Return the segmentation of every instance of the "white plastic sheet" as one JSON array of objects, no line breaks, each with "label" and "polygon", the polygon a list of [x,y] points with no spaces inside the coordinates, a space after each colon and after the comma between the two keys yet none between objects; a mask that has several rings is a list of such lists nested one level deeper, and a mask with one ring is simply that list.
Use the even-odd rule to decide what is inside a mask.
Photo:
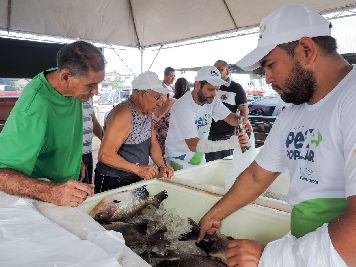
[{"label": "white plastic sheet", "polygon": [[250,137],[251,148],[243,153],[240,149],[235,149],[233,155],[233,163],[232,168],[227,169],[224,177],[225,187],[226,190],[229,190],[234,183],[236,179],[252,162],[255,158],[258,152],[258,151],[255,147],[255,140],[253,132]]},{"label": "white plastic sheet", "polygon": [[260,260],[259,267],[286,267],[284,266],[293,267],[345,267],[347,266],[332,245],[328,232],[328,224],[324,224],[315,231],[308,234],[301,238],[297,239],[289,233],[282,238],[267,244]]},{"label": "white plastic sheet", "polygon": [[121,255],[122,250],[125,245],[124,239],[121,233],[113,231],[107,231],[98,223],[94,220],[85,212],[80,208],[63,207],[54,205],[52,204],[38,201],[34,203],[35,207],[45,216],[57,224],[84,240],[88,240],[98,245],[114,257],[117,258]]},{"label": "white plastic sheet", "polygon": [[[92,232],[102,232],[107,231],[101,225],[94,220],[84,211],[80,208],[73,208],[69,207],[57,206],[53,204],[39,201],[35,201],[34,205],[39,212],[54,222],[58,224],[67,230],[78,236],[79,238],[84,239],[88,239],[88,235]],[[124,243],[124,239],[120,233],[120,238],[122,243]]]},{"label": "white plastic sheet", "polygon": [[90,241],[102,248],[110,255],[117,259],[120,264],[124,267],[145,267],[150,265],[132,251],[125,245],[125,241],[121,233],[113,231],[107,231],[81,208],[62,207],[39,201],[35,203],[36,208],[44,215],[51,220],[77,236],[81,239]]},{"label": "white plastic sheet", "polygon": [[87,267],[96,266],[121,266],[114,257],[110,256],[102,249],[90,241],[82,240],[46,218],[38,212],[29,199],[19,198],[0,192],[0,266],[34,266],[38,267],[45,266],[83,266]]},{"label": "white plastic sheet", "polygon": [[0,266],[45,266],[54,266],[58,267],[63,266],[99,266],[146,267],[151,266],[125,245],[121,233],[113,231],[107,231],[80,208],[60,207],[52,204],[19,197],[6,194],[0,191]]}]

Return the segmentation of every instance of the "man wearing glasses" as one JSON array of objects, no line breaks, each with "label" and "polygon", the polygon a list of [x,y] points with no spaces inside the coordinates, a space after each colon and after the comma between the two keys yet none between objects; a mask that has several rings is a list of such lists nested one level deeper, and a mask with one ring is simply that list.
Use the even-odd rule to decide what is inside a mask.
[{"label": "man wearing glasses", "polygon": [[[96,167],[95,174],[95,192],[97,193],[127,185],[143,180],[147,180],[157,176],[167,178],[173,176],[173,169],[169,166],[165,164],[159,144],[153,127],[151,126],[152,118],[151,114],[162,105],[162,93],[169,93],[168,89],[163,87],[156,74],[148,71],[141,74],[133,80],[132,84],[133,92],[128,100],[118,105],[111,111],[106,120],[105,131],[98,157],[99,161]],[[155,164],[149,164],[149,156]]]}]

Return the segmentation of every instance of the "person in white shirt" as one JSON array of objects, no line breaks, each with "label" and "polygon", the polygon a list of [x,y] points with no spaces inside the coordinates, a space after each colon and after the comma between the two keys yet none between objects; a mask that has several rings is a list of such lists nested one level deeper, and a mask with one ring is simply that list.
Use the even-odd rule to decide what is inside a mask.
[{"label": "person in white shirt", "polygon": [[253,70],[260,66],[265,70],[266,80],[285,102],[295,104],[289,106],[280,114],[267,138],[263,148],[254,161],[236,180],[229,192],[204,215],[200,222],[201,230],[199,238],[203,238],[205,233],[212,234],[219,228],[222,220],[233,212],[251,202],[267,189],[280,173],[288,169],[291,177],[288,200],[293,207],[291,215],[291,233],[281,239],[270,243],[265,247],[255,241],[249,240],[230,240],[226,254],[228,266],[356,266],[356,155],[355,151],[356,137],[356,122],[354,117],[356,113],[356,70],[336,50],[336,41],[331,35],[331,23],[324,18],[315,10],[302,5],[287,5],[276,10],[261,21],[258,47],[236,64],[246,70]]},{"label": "person in white shirt", "polygon": [[[217,151],[234,148],[247,147],[249,139],[247,135],[239,132],[238,136],[234,135],[229,140],[215,141],[207,140],[212,120],[223,120],[233,126],[237,127],[240,123],[244,123],[242,119],[237,114],[233,113],[222,103],[220,99],[215,97],[219,87],[225,83],[221,78],[219,70],[213,66],[204,66],[198,71],[195,79],[194,90],[186,93],[182,97],[176,101],[171,110],[171,113],[166,141],[166,161],[176,170],[187,168],[205,163],[204,153]],[[247,123],[245,127],[251,127]]]},{"label": "person in white shirt", "polygon": [[164,71],[164,78],[162,84],[163,86],[169,90],[169,93],[170,97],[173,97],[175,92],[174,87],[172,85],[175,79],[175,69],[171,67],[166,67]]},{"label": "person in white shirt", "polygon": [[87,183],[89,184],[93,183],[92,179],[93,173],[93,164],[92,145],[93,135],[97,136],[101,141],[103,136],[103,132],[102,128],[95,115],[93,104],[93,100],[92,98],[82,104],[83,108],[83,139],[82,162],[81,168],[85,169],[81,171],[81,175],[80,179],[83,183]]}]

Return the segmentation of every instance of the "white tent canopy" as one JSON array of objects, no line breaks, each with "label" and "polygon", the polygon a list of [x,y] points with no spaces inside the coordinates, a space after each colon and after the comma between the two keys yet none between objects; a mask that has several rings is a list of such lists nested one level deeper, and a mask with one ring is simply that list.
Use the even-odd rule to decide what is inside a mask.
[{"label": "white tent canopy", "polygon": [[76,38],[101,43],[143,48],[213,35],[220,33],[255,27],[263,17],[276,8],[288,3],[302,3],[315,8],[324,13],[355,7],[356,3],[349,1],[315,0],[291,1],[274,0],[269,1],[257,0],[127,0],[0,0],[0,30],[3,30],[69,38]]}]

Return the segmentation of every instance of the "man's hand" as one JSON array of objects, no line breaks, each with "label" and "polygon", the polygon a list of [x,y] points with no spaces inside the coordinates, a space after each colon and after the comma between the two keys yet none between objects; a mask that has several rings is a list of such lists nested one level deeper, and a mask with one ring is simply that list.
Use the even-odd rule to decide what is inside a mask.
[{"label": "man's hand", "polygon": [[166,178],[171,178],[173,176],[174,172],[173,168],[169,165],[165,165],[163,166],[158,168],[159,170],[159,177]]},{"label": "man's hand", "polygon": [[157,166],[151,165],[137,165],[138,169],[139,170],[135,173],[139,176],[145,180],[149,180],[158,175],[158,171],[156,167]]},{"label": "man's hand", "polygon": [[84,200],[89,196],[94,196],[94,184],[84,184],[80,182],[72,180],[68,180],[67,182],[58,184],[52,184],[49,191],[48,196],[45,200],[48,202],[61,206],[68,206],[75,207],[83,203]]},{"label": "man's hand", "polygon": [[244,118],[243,125],[245,130],[251,132],[251,133],[253,132],[253,128],[249,120],[246,118],[245,120]]},{"label": "man's hand", "polygon": [[220,229],[221,224],[221,220],[214,218],[209,212],[207,213],[206,213],[200,221],[199,223],[200,227],[200,231],[198,239],[199,241],[203,239],[204,239],[205,234],[213,235],[215,233]]},{"label": "man's hand", "polygon": [[238,132],[240,133],[237,133],[238,140],[241,148],[246,147],[247,149],[250,145],[249,142],[249,138],[247,134],[242,132]]},{"label": "man's hand", "polygon": [[243,239],[238,240],[233,240],[228,243],[228,248],[225,254],[227,261],[228,266],[231,267],[235,266],[242,267],[257,267],[264,248],[261,244],[255,241],[251,240]]}]

